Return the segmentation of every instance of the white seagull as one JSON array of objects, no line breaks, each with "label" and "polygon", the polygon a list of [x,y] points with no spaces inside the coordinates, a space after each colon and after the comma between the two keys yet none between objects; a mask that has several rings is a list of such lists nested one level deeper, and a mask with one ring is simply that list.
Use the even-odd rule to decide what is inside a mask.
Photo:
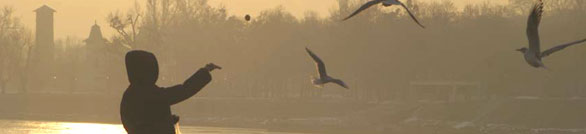
[{"label": "white seagull", "polygon": [[354,12],[349,16],[343,19],[344,21],[354,16],[364,10],[372,6],[377,4],[382,3],[383,6],[388,7],[394,5],[401,5],[407,12],[410,16],[417,24],[423,28],[425,28],[416,18],[404,4],[398,0],[372,0],[362,5],[359,9]]},{"label": "white seagull", "polygon": [[540,40],[538,31],[538,27],[540,23],[542,17],[543,9],[543,1],[539,0],[539,2],[533,7],[528,19],[526,33],[528,38],[529,44],[529,48],[524,47],[516,50],[523,53],[525,59],[528,64],[536,68],[542,67],[546,68],[542,62],[542,58],[549,56],[553,53],[563,49],[570,46],[581,43],[586,41],[586,39],[584,39],[556,46],[545,51],[541,52],[540,47]]},{"label": "white seagull", "polygon": [[327,75],[325,65],[321,59],[310,50],[306,47],[306,50],[311,57],[315,62],[316,63],[319,76],[319,78],[317,78],[313,77],[311,81],[315,86],[322,87],[324,84],[332,82],[337,84],[347,89],[348,89],[348,87],[342,80],[333,78]]}]

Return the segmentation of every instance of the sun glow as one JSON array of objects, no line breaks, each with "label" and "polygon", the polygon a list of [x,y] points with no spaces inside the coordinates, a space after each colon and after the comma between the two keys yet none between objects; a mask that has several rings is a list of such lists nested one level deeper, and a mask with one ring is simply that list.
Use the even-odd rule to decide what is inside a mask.
[{"label": "sun glow", "polygon": [[58,133],[63,134],[114,134],[126,134],[126,133],[124,129],[121,125],[108,124],[92,123],[78,123],[65,122],[61,123],[57,123],[56,125],[61,128],[58,130],[62,130]]}]

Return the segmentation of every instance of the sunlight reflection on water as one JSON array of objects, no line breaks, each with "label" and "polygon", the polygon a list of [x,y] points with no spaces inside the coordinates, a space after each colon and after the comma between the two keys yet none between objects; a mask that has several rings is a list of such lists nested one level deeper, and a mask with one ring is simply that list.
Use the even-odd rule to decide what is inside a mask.
[{"label": "sunlight reflection on water", "polygon": [[[0,134],[126,134],[124,128],[119,124],[87,123],[65,122],[39,121],[10,120],[9,120],[0,120]],[[249,134],[296,134],[294,133],[270,132],[263,129],[255,129],[233,128],[209,127],[202,127],[184,126],[180,126],[181,134]]]},{"label": "sunlight reflection on water", "polygon": [[83,134],[126,134],[124,128],[120,125],[111,124],[93,123],[85,123],[63,122],[35,121],[8,120],[7,120],[0,120],[0,133],[5,134]]}]

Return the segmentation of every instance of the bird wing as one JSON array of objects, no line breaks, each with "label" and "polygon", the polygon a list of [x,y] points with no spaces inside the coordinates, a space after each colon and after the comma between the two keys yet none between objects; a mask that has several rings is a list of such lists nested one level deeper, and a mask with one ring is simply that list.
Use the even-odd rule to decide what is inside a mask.
[{"label": "bird wing", "polygon": [[567,47],[577,44],[584,42],[586,42],[586,39],[581,39],[583,40],[580,40],[564,44],[560,45],[554,47],[544,51],[544,52],[541,53],[541,57],[545,57],[550,55],[555,52],[559,51]]},{"label": "bird wing", "polygon": [[527,30],[526,30],[529,43],[529,51],[537,52],[537,53],[541,52],[540,47],[540,41],[538,29],[542,16],[543,10],[543,2],[541,0],[533,7],[532,11],[529,16],[527,24]]},{"label": "bird wing", "polygon": [[417,24],[423,28],[424,28],[426,27],[422,25],[411,12],[408,8],[407,6],[402,3],[401,4],[401,5],[404,9],[405,7],[405,9],[410,16]]},{"label": "bird wing", "polygon": [[357,10],[347,17],[342,20],[344,21],[354,16],[364,10],[383,1],[384,0],[374,0],[370,1],[364,4]]},{"label": "bird wing", "polygon": [[325,78],[327,75],[325,67],[325,65],[321,59],[310,50],[306,47],[306,50],[308,53],[312,58],[315,62],[316,63],[320,79],[321,78]]},{"label": "bird wing", "polygon": [[333,81],[333,82],[347,89],[349,89],[349,88],[342,80],[336,79],[334,80]]}]

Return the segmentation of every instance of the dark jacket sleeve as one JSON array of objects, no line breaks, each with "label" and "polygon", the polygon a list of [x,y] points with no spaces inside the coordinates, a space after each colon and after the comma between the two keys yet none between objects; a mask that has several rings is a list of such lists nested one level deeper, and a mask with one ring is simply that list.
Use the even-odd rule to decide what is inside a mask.
[{"label": "dark jacket sleeve", "polygon": [[201,90],[201,89],[211,81],[211,76],[209,71],[205,69],[199,69],[198,71],[189,78],[182,84],[171,87],[164,89],[163,94],[164,99],[168,102],[169,105],[172,105],[178,103],[187,99],[191,97]]}]

